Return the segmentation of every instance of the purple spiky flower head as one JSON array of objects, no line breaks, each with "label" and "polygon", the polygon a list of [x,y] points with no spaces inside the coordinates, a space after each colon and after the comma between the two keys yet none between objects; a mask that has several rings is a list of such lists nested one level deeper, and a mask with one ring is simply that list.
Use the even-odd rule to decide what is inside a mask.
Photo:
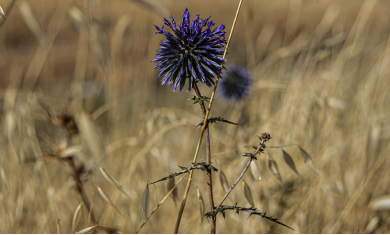
[{"label": "purple spiky flower head", "polygon": [[244,68],[236,66],[230,66],[224,73],[219,81],[217,89],[217,93],[220,98],[228,102],[234,103],[238,102],[243,99],[247,94],[248,96],[250,85],[251,87],[252,80],[248,71]]},{"label": "purple spiky flower head", "polygon": [[173,86],[173,91],[181,91],[184,86],[187,79],[189,80],[189,90],[191,90],[193,85],[193,81],[199,81],[211,88],[214,84],[215,78],[220,71],[222,67],[221,63],[225,60],[217,55],[223,55],[222,47],[226,44],[225,35],[225,26],[222,24],[214,29],[210,29],[216,24],[212,21],[209,21],[210,17],[203,20],[197,15],[195,20],[190,21],[190,16],[187,7],[183,13],[182,22],[177,26],[172,14],[168,19],[164,18],[163,23],[172,29],[173,33],[168,32],[164,29],[164,25],[160,28],[154,24],[157,31],[156,34],[163,34],[167,40],[161,41],[157,56],[152,62],[158,62],[159,64],[153,68],[160,71],[157,77],[162,78],[161,85]]}]

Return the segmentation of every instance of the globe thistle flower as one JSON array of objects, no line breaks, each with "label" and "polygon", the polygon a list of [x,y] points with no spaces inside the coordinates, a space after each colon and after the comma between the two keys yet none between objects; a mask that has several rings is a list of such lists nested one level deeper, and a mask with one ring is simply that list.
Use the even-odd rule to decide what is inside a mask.
[{"label": "globe thistle flower", "polygon": [[221,63],[225,60],[217,55],[223,55],[222,47],[226,44],[225,35],[225,26],[222,24],[214,29],[210,29],[216,24],[212,21],[209,21],[210,17],[203,20],[197,15],[195,20],[190,21],[190,16],[187,7],[183,14],[181,24],[177,26],[172,14],[168,19],[164,18],[163,23],[172,29],[173,33],[168,32],[164,29],[164,25],[160,28],[154,24],[157,31],[156,34],[163,34],[167,40],[161,41],[157,56],[152,62],[158,62],[159,64],[153,68],[161,70],[156,77],[162,78],[161,85],[173,86],[174,91],[181,91],[188,77],[189,86],[188,90],[192,90],[193,82],[198,80],[209,87],[214,85],[215,78],[220,71],[222,67]]},{"label": "globe thistle flower", "polygon": [[217,89],[217,93],[220,98],[228,102],[236,103],[246,96],[249,92],[249,90],[251,83],[251,78],[249,73],[246,69],[239,67],[235,66],[231,66],[231,67],[227,69],[221,77]]}]

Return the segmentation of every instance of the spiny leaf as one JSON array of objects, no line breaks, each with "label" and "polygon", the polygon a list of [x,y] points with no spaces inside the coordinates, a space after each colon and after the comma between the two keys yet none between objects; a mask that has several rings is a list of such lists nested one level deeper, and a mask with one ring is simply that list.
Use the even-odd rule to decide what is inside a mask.
[{"label": "spiny leaf", "polygon": [[251,205],[253,207],[254,207],[254,203],[253,200],[251,190],[247,184],[245,183],[247,182],[243,182],[244,186],[244,194],[246,198]]},{"label": "spiny leaf", "polygon": [[291,156],[286,152],[282,149],[283,155],[283,157],[287,165],[297,174],[298,174],[299,177],[300,175],[297,170],[293,160]]},{"label": "spiny leaf", "polygon": [[76,209],[74,213],[74,214],[72,222],[72,231],[74,232],[77,230],[75,230],[80,219],[81,215],[81,207],[83,203],[80,203]]},{"label": "spiny leaf", "polygon": [[203,96],[199,98],[198,99],[195,95],[191,100],[195,101],[192,103],[195,104],[201,102],[209,101],[210,98],[208,97]]},{"label": "spiny leaf", "polygon": [[149,190],[148,185],[147,185],[145,190],[143,194],[141,206],[141,216],[140,223],[144,217],[147,217],[149,207],[150,203],[150,194]]},{"label": "spiny leaf", "polygon": [[109,182],[118,188],[118,190],[120,190],[124,195],[128,196],[128,195],[121,185],[117,182],[113,176],[107,172],[104,168],[100,167],[99,169],[104,178]]},{"label": "spiny leaf", "polygon": [[304,160],[304,162],[308,165],[310,169],[320,177],[322,176],[320,174],[318,168],[315,163],[311,156],[303,149],[299,146],[298,146],[301,152],[301,155]]},{"label": "spiny leaf", "polygon": [[[212,118],[208,118],[208,123],[210,124],[212,123],[223,122],[235,125],[239,125],[236,123],[234,123],[220,117],[210,117]],[[195,127],[202,126],[204,124],[204,120],[203,120]]]},{"label": "spiny leaf", "polygon": [[123,216],[119,210],[114,204],[105,192],[99,187],[97,187],[98,191],[102,198],[114,208],[119,214]]},{"label": "spiny leaf", "polygon": [[251,212],[249,216],[249,217],[253,215],[257,215],[267,219],[275,223],[279,224],[288,228],[294,231],[296,231],[296,230],[283,223],[277,220],[279,219],[275,218],[271,217],[273,216],[266,216],[266,213],[262,213],[257,211],[255,212]]}]

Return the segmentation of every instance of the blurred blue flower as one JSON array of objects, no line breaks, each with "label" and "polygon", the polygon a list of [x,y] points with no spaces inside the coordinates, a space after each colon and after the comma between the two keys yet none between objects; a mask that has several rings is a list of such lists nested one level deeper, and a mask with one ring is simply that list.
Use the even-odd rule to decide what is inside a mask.
[{"label": "blurred blue flower", "polygon": [[162,85],[173,86],[174,91],[181,91],[188,77],[189,80],[189,90],[192,90],[193,81],[199,79],[201,82],[209,87],[213,86],[215,78],[222,68],[221,63],[225,60],[217,55],[223,55],[222,47],[226,44],[225,35],[225,26],[222,24],[213,30],[211,28],[216,24],[212,21],[209,21],[210,17],[203,20],[199,19],[199,14],[194,21],[190,22],[190,16],[187,7],[183,14],[181,24],[177,26],[172,15],[166,19],[163,20],[165,25],[171,28],[174,34],[169,33],[164,29],[164,25],[160,28],[155,25],[157,31],[156,34],[162,34],[166,37],[167,41],[161,41],[157,56],[152,62],[158,62],[159,64],[153,68],[160,71],[157,77],[162,79]]},{"label": "blurred blue flower", "polygon": [[219,81],[217,89],[217,93],[220,98],[228,102],[236,103],[241,100],[249,93],[249,89],[251,85],[252,80],[248,71],[244,68],[239,67],[235,66],[230,66],[224,73]]}]

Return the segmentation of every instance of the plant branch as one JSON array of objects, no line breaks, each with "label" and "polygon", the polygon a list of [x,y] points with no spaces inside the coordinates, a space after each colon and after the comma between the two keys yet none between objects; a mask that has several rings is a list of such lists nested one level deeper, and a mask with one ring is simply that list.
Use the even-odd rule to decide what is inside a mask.
[{"label": "plant branch", "polygon": [[225,195],[221,201],[218,205],[217,208],[219,208],[226,199],[230,193],[233,189],[238,183],[244,175],[248,169],[250,165],[254,158],[260,150],[262,150],[263,145],[264,147],[264,141],[263,139],[255,151],[252,155],[252,156],[248,162],[245,168],[239,177],[229,190]]},{"label": "plant branch", "polygon": [[[220,75],[222,73],[218,73],[215,84],[210,101],[208,108],[208,109],[204,118],[204,125],[203,123],[201,134],[199,138],[193,162],[197,162],[196,161],[199,151],[200,145],[207,125],[207,121],[212,105],[214,99],[217,86],[219,81]],[[174,233],[178,233],[178,230],[186,202],[187,197],[189,189],[191,184],[193,171],[191,171],[190,174],[185,191],[180,209],[177,219]],[[232,29],[229,36],[224,53],[223,58],[224,59],[225,59],[230,42],[234,29],[240,10],[242,3],[243,0],[240,0],[235,17],[233,21]],[[221,65],[223,66],[224,63],[222,61]]]}]

